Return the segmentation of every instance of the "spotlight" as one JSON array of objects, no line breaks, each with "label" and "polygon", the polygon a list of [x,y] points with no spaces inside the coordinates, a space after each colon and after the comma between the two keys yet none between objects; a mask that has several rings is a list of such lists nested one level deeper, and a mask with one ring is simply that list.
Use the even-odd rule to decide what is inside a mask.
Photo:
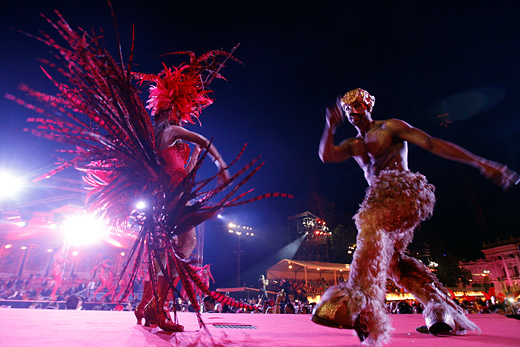
[{"label": "spotlight", "polygon": [[75,251],[72,252],[73,257],[74,256],[76,256],[80,253],[79,252],[75,250]]},{"label": "spotlight", "polygon": [[222,219],[224,217],[220,214],[218,214],[217,217],[218,219]]},{"label": "spotlight", "polygon": [[16,225],[19,227],[24,227],[28,224],[24,221],[19,221],[21,222],[17,222]]},{"label": "spotlight", "polygon": [[12,245],[10,244],[8,244],[3,247],[7,249],[8,249],[12,247]]},{"label": "spotlight", "polygon": [[26,246],[22,246],[21,249],[24,250],[28,248]]},{"label": "spotlight", "polygon": [[106,242],[118,248],[123,248],[123,245],[118,241],[113,239],[109,239],[105,241],[108,241]]},{"label": "spotlight", "polygon": [[107,226],[103,223],[101,219],[91,215],[83,214],[85,215],[76,215],[70,216],[66,219],[64,221],[61,226],[66,238],[72,245],[77,246],[94,243],[95,242],[106,237],[108,233]]},{"label": "spotlight", "polygon": [[146,203],[143,201],[141,201],[137,203],[136,206],[137,209],[142,210],[146,207]]},{"label": "spotlight", "polygon": [[6,172],[0,172],[0,199],[5,197],[6,198],[12,198],[22,187],[24,183],[22,179]]}]

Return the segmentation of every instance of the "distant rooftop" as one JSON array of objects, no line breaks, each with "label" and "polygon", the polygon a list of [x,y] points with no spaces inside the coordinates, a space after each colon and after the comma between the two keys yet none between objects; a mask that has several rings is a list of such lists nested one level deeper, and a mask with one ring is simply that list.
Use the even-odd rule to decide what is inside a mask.
[{"label": "distant rooftop", "polygon": [[497,241],[493,242],[484,242],[483,245],[483,249],[488,249],[501,246],[513,244],[520,244],[520,237],[516,237],[510,236],[510,238],[505,240],[501,240],[497,239]]}]

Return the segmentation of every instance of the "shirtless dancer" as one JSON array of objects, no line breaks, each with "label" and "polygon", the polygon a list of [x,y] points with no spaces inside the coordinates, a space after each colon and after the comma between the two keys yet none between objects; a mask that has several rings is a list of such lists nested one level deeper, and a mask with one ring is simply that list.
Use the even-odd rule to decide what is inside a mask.
[{"label": "shirtless dancer", "polygon": [[[461,334],[468,330],[479,330],[449,298],[448,291],[428,269],[424,264],[404,254],[413,237],[413,232],[420,222],[431,216],[435,202],[434,188],[423,175],[408,171],[407,152],[409,142],[444,158],[470,165],[480,170],[481,174],[506,189],[520,182],[520,176],[506,166],[480,157],[452,143],[433,137],[401,120],[396,119],[372,120],[371,114],[376,99],[366,91],[358,88],[345,94],[334,107],[326,111],[326,122],[319,149],[320,158],[325,163],[335,163],[354,158],[363,171],[369,185],[364,201],[354,218],[358,229],[357,247],[350,270],[349,281],[328,289],[314,312],[312,320],[316,323],[333,327],[355,329],[360,340],[370,345],[377,345],[388,342],[391,330],[390,321],[385,309],[386,279],[390,277],[402,288],[410,293],[425,306],[424,314],[428,331],[432,334],[451,332]],[[345,117],[358,131],[357,137],[346,139],[338,145],[333,144],[335,129],[344,122]]]}]

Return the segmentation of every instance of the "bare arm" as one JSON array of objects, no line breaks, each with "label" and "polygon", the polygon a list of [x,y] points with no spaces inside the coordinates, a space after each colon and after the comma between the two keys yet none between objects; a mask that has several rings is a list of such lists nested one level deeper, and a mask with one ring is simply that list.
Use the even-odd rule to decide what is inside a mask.
[{"label": "bare arm", "polygon": [[201,149],[199,145],[196,145],[192,152],[191,153],[188,163],[185,168],[186,173],[188,173],[192,171],[196,164],[199,153],[200,155]]},{"label": "bare arm", "polygon": [[508,169],[506,165],[490,161],[474,154],[463,148],[453,143],[437,138],[431,136],[419,129],[415,128],[400,120],[392,119],[385,124],[397,137],[414,144],[434,154],[447,159],[463,163],[477,168],[481,174],[506,190],[520,182],[520,176],[512,170]]},{"label": "bare arm", "polygon": [[[212,144],[203,136],[197,133],[188,130],[178,126],[173,125],[166,128],[163,133],[160,146],[161,148],[165,148],[170,146],[178,139],[186,141],[195,144],[202,148],[208,148],[209,153],[222,176],[222,178],[226,181],[230,179],[229,173],[226,169],[227,165],[218,151],[216,147]],[[188,163],[188,168],[190,165]]]},{"label": "bare arm", "polygon": [[319,158],[325,163],[334,162],[332,163],[342,162],[350,158],[352,155],[348,141],[343,141],[341,145],[334,145],[334,135],[338,126],[343,123],[344,119],[342,111],[337,104],[334,106],[326,109],[326,122],[319,146]]}]

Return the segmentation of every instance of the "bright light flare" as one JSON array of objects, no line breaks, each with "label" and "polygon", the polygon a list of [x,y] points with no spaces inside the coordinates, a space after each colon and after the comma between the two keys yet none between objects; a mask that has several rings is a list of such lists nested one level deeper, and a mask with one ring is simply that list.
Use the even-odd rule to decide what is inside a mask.
[{"label": "bright light flare", "polygon": [[119,241],[112,239],[108,239],[107,242],[108,243],[115,247],[119,248],[123,248],[123,246]]},{"label": "bright light flare", "polygon": [[14,197],[20,191],[24,184],[24,181],[20,178],[6,172],[0,172],[0,199],[5,198],[10,198]]},{"label": "bright light flare", "polygon": [[139,210],[142,210],[146,208],[146,203],[144,201],[140,201],[136,204],[136,208]]},{"label": "bright light flare", "polygon": [[63,221],[61,228],[67,240],[74,246],[79,246],[91,244],[107,237],[108,233],[108,229],[105,223],[100,218],[90,215],[76,215],[70,216]]}]

